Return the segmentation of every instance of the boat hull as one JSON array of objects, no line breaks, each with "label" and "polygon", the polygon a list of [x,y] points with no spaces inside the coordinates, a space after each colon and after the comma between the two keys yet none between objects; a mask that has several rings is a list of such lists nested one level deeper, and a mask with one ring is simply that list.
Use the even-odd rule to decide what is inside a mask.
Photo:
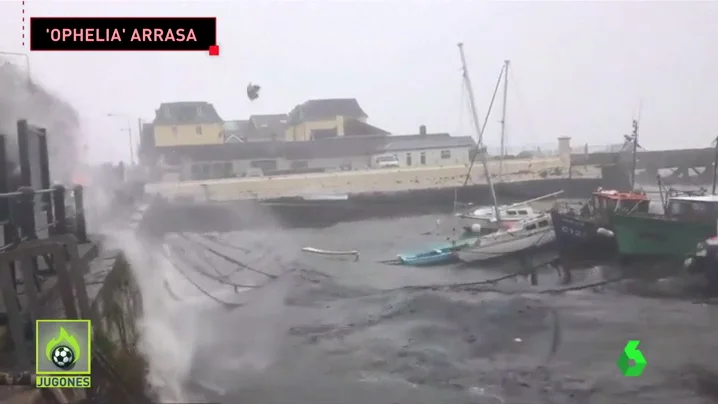
[{"label": "boat hull", "polygon": [[397,256],[403,265],[414,266],[429,266],[436,265],[449,264],[457,261],[458,259],[454,252],[444,252],[444,253],[427,256],[421,256],[401,255]]},{"label": "boat hull", "polygon": [[[590,259],[603,258],[617,254],[618,249],[614,235],[611,234],[612,225],[606,223],[605,225],[593,220],[555,211],[551,211],[551,216],[556,238],[557,247],[562,257],[574,259]],[[602,231],[598,229],[606,229]]]},{"label": "boat hull", "polygon": [[457,252],[458,258],[462,261],[468,263],[472,262],[487,261],[502,258],[514,254],[525,252],[547,246],[551,244],[555,241],[555,231],[550,227],[525,236],[523,235],[513,235],[508,233],[498,234],[495,238],[486,237],[482,238],[476,245],[461,250]]},{"label": "boat hull", "polygon": [[425,252],[409,254],[399,254],[398,259],[403,265],[414,266],[426,266],[447,264],[454,263],[458,261],[457,251],[471,246],[479,239],[474,237],[468,237],[463,239],[437,246]]},{"label": "boat hull", "polygon": [[502,226],[499,226],[498,222],[489,218],[478,217],[469,215],[458,215],[460,227],[470,232],[474,232],[472,226],[478,224],[482,231],[494,231],[509,228],[522,219],[506,219],[502,218]]},{"label": "boat hull", "polygon": [[623,256],[651,256],[685,258],[693,253],[697,244],[716,235],[716,224],[712,223],[672,220],[661,216],[625,215],[613,215],[613,227],[619,254]]}]

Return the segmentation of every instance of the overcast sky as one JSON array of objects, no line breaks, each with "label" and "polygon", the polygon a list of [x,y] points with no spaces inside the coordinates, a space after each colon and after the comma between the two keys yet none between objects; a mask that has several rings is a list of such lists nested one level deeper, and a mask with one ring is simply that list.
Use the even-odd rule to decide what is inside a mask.
[{"label": "overcast sky", "polygon": [[[462,91],[459,54],[455,43],[463,40],[481,116],[485,113],[503,59],[511,59],[507,120],[509,145],[554,144],[557,136],[572,136],[574,145],[616,143],[631,129],[631,121],[642,103],[641,134],[645,148],[707,147],[718,130],[718,2],[519,2],[386,0],[382,1],[268,1],[264,0],[206,1],[93,1],[27,0],[27,16],[217,16],[221,57],[211,57],[204,53],[31,53],[32,77],[71,101],[81,113],[93,160],[127,159],[126,120],[106,117],[107,112],[131,115],[135,129],[137,116],[150,119],[160,102],[203,100],[214,103],[223,119],[243,119],[252,114],[287,112],[305,99],[355,97],[368,114],[370,122],[397,134],[416,133],[422,123],[432,132],[449,132],[456,135],[473,135]],[[1,51],[22,52],[21,0],[0,1],[0,47]],[[498,102],[485,137],[489,146],[498,146],[500,107]],[[244,89],[250,80],[263,86],[259,100],[249,103]]]}]

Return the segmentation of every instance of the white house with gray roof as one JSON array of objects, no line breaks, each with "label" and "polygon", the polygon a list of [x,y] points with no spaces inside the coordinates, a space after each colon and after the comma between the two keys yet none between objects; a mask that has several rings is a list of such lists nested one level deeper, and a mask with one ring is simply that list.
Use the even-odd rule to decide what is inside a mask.
[{"label": "white house with gray roof", "polygon": [[418,135],[390,136],[383,148],[382,155],[395,155],[401,167],[438,166],[465,165],[470,163],[472,154],[477,146],[473,138],[469,136],[452,136],[447,133],[431,134],[426,134],[426,128],[422,126]]}]

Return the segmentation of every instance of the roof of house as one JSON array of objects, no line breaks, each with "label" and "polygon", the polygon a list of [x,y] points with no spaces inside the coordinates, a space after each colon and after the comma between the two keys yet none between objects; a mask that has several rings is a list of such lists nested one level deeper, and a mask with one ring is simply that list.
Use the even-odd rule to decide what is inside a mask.
[{"label": "roof of house", "polygon": [[156,125],[172,125],[195,124],[222,123],[223,121],[212,104],[207,102],[200,101],[196,102],[182,102],[162,103],[159,108],[155,111],[155,118],[153,122]]},{"label": "roof of house", "polygon": [[669,201],[675,201],[696,202],[701,202],[714,203],[718,202],[718,195],[704,195],[700,196],[681,196],[671,197]]},{"label": "roof of house", "polygon": [[273,136],[282,138],[288,125],[288,114],[269,114],[267,115],[254,115],[250,116],[250,122],[254,125],[253,137],[258,138],[270,138]]},{"label": "roof of house", "polygon": [[287,126],[288,114],[266,114],[264,115],[251,115],[250,120],[254,125],[254,126],[258,128],[270,126]]},{"label": "roof of house", "polygon": [[237,140],[234,141],[244,141],[247,137],[252,135],[253,129],[251,122],[248,120],[232,120],[230,121],[225,121],[223,125],[224,133],[224,141],[226,142],[233,138]]},{"label": "roof of house", "polygon": [[260,141],[241,143],[229,143],[218,145],[186,146],[163,147],[159,152],[165,156],[165,161],[169,164],[177,164],[183,159],[189,159],[195,161],[257,160],[265,159],[282,158],[293,160],[304,160],[318,158],[334,158],[358,156],[364,155],[369,156],[375,154],[384,145],[384,136],[375,137],[364,136],[356,138],[346,137],[340,137],[310,141],[287,142],[283,141]]},{"label": "roof of house", "polygon": [[284,158],[290,160],[303,160],[321,158],[333,158],[367,156],[402,150],[437,148],[463,147],[469,147],[476,144],[470,137],[452,137],[447,134],[429,135],[390,136],[382,135],[352,136],[345,136],[319,140],[290,142],[280,141],[261,141],[242,143],[231,143],[219,145],[187,146],[161,147],[158,151],[165,156],[165,161],[169,164],[178,164],[183,158],[198,161],[255,160],[279,158]]},{"label": "roof of house", "polygon": [[309,100],[295,107],[289,114],[289,123],[294,124],[302,122],[311,121],[324,120],[341,116],[355,118],[365,118],[368,116],[363,110],[356,99],[352,98],[339,98],[337,99],[323,99]]},{"label": "roof of house", "polygon": [[357,119],[351,118],[344,118],[344,135],[347,136],[377,135],[389,135],[390,133],[384,130],[369,124],[363,122]]},{"label": "roof of house", "polygon": [[473,147],[477,144],[471,136],[452,136],[447,133],[439,134],[413,135],[402,135],[389,137],[389,142],[385,145],[384,150],[388,152],[396,151],[429,149],[467,147]]}]

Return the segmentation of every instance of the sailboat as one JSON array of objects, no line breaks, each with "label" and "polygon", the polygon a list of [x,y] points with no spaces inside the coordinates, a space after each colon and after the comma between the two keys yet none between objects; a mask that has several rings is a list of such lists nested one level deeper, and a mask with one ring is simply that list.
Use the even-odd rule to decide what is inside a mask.
[{"label": "sailboat", "polygon": [[[493,215],[498,231],[477,238],[473,244],[465,248],[460,249],[456,254],[461,261],[468,262],[482,261],[499,258],[507,255],[521,252],[552,243],[555,239],[555,234],[551,221],[551,216],[547,214],[541,214],[517,221],[507,226],[502,217],[503,209],[499,205],[488,165],[486,149],[483,143],[483,130],[477,116],[473,90],[470,79],[462,43],[458,44],[461,59],[464,82],[468,95],[470,108],[473,122],[478,138],[479,151],[476,156],[480,159],[493,202]],[[499,80],[507,69],[509,63],[505,63],[501,70]]]},{"label": "sailboat", "polygon": [[[500,224],[496,217],[493,207],[480,207],[464,212],[456,213],[460,226],[468,232],[475,233],[491,233],[500,229]],[[543,214],[532,209],[531,203],[560,195],[564,191],[559,191],[550,194],[509,205],[504,205],[499,207],[501,219],[501,226],[505,229],[512,228],[518,222],[534,218]]]},{"label": "sailboat", "polygon": [[[485,234],[494,232],[498,230],[503,226],[504,229],[511,228],[518,222],[536,217],[541,214],[532,208],[531,203],[546,199],[560,194],[564,191],[558,191],[544,196],[513,204],[500,206],[499,209],[502,220],[497,220],[493,207],[489,206],[473,207],[455,214],[459,222],[459,226],[468,232],[473,233]],[[506,154],[506,120],[508,89],[508,77],[510,61],[506,60],[502,71],[503,77],[502,105],[501,118],[501,143],[499,161],[499,178],[504,174],[503,160]],[[501,76],[496,87],[501,83]]]}]

